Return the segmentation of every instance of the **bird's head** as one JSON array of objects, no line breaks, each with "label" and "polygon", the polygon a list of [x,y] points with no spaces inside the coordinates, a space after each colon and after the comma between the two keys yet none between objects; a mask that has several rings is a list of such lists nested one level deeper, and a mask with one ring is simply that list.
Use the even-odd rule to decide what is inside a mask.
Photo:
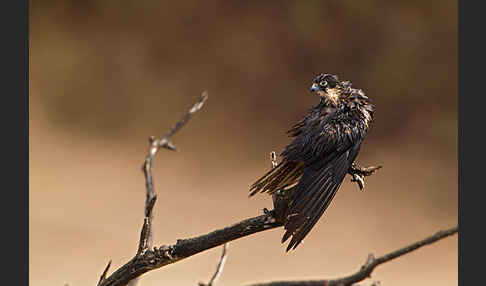
[{"label": "bird's head", "polygon": [[342,94],[343,96],[343,91],[344,87],[342,83],[341,83],[336,75],[326,74],[321,73],[315,78],[311,87],[311,92],[317,94],[320,98],[322,100],[327,104],[335,106],[339,105],[343,99]]}]

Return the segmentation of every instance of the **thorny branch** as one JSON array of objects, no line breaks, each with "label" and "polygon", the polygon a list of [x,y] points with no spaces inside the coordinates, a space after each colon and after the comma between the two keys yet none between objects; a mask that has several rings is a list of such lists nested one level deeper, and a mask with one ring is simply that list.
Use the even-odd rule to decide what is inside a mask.
[{"label": "thorny branch", "polygon": [[378,266],[415,250],[423,246],[431,244],[437,241],[457,233],[459,228],[457,226],[446,230],[442,230],[424,239],[379,257],[375,258],[373,254],[369,255],[364,265],[356,273],[340,278],[329,280],[317,280],[295,281],[277,281],[266,283],[262,283],[247,285],[250,286],[324,286],[349,286],[361,281],[371,276],[372,271]]}]

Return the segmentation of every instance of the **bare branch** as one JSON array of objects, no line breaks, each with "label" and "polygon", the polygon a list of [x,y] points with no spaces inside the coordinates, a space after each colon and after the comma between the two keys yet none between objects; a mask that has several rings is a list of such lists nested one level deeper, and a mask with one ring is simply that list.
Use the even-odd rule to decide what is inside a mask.
[{"label": "bare branch", "polygon": [[215,272],[212,277],[208,283],[209,284],[199,283],[200,286],[213,286],[214,284],[222,273],[227,256],[227,249],[229,245],[229,243],[225,243],[223,246],[222,254],[221,255]]},{"label": "bare branch", "polygon": [[329,286],[349,286],[361,281],[371,276],[372,271],[379,265],[411,252],[423,246],[431,244],[437,241],[457,233],[459,228],[457,226],[446,230],[442,230],[431,236],[405,247],[376,258],[371,253],[368,257],[365,263],[358,272],[345,277],[329,280],[317,280],[295,281],[277,281],[265,283],[250,284],[249,286],[320,286],[324,285]]},{"label": "bare branch", "polygon": [[[276,193],[272,194],[272,199],[275,215],[279,220],[283,220],[284,219],[286,210],[288,203],[289,198],[283,194],[279,189]],[[276,168],[278,164],[276,152],[271,150],[270,154],[271,168],[272,169]],[[266,209],[264,209],[264,211],[269,211]]]},{"label": "bare branch", "polygon": [[[193,115],[196,112],[201,109],[208,96],[206,91],[204,91],[198,100],[189,111],[185,114],[183,118],[174,125],[162,138],[158,139],[153,136],[148,137],[149,145],[146,157],[142,166],[142,170],[145,178],[146,192],[146,198],[144,212],[145,217],[140,236],[139,244],[136,257],[142,256],[146,252],[153,247],[153,210],[157,197],[155,193],[153,179],[153,160],[160,148],[165,148],[171,150],[176,150],[175,146],[169,139],[184,126]],[[128,282],[128,286],[135,286],[139,280],[134,279]]]},{"label": "bare branch", "polygon": [[97,284],[98,286],[102,284],[102,283],[106,278],[107,271],[108,271],[111,265],[112,261],[110,260],[106,267],[105,268],[105,269],[100,277],[98,284]]},{"label": "bare branch", "polygon": [[158,139],[153,136],[149,137],[149,148],[142,168],[145,177],[146,191],[145,216],[144,222],[141,234],[137,255],[142,255],[144,252],[153,247],[153,232],[152,228],[153,216],[153,208],[157,197],[154,190],[153,179],[153,160],[160,148],[165,148],[171,150],[176,150],[174,144],[170,142],[170,138],[184,126],[193,115],[196,112],[201,109],[208,96],[206,91],[204,91],[197,102],[193,106],[184,116],[181,120],[176,123],[162,138]]},{"label": "bare branch", "polygon": [[137,281],[132,281],[148,271],[159,268],[183,259],[198,253],[221,245],[233,240],[266,230],[282,226],[281,222],[277,221],[273,215],[273,212],[269,212],[263,215],[245,220],[231,226],[203,235],[194,238],[178,240],[176,244],[152,249],[153,233],[152,229],[153,209],[156,199],[153,183],[153,160],[160,148],[166,148],[174,151],[175,147],[168,139],[182,128],[192,116],[196,112],[202,107],[207,98],[207,93],[204,91],[199,100],[180,121],[175,124],[169,132],[160,139],[153,137],[149,137],[149,148],[142,169],[145,175],[146,193],[145,218],[140,237],[139,246],[136,254],[132,259],[101,282],[99,286],[116,285],[123,286],[129,283],[133,286]]},{"label": "bare branch", "polygon": [[168,246],[162,246],[153,250],[146,250],[142,255],[137,255],[124,265],[114,272],[100,285],[105,286],[120,286],[125,285],[131,280],[147,272],[176,262],[209,249],[222,245],[226,243],[252,234],[282,226],[283,224],[275,219],[272,211],[263,215],[247,219],[228,227],[223,228],[198,237],[177,240],[176,244]]}]

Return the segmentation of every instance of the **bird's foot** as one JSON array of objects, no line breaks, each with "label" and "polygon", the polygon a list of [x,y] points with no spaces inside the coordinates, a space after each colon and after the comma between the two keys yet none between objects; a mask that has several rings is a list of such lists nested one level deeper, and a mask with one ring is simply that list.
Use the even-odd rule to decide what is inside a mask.
[{"label": "bird's foot", "polygon": [[273,194],[272,193],[272,198],[274,207],[273,214],[277,221],[284,221],[287,211],[288,210],[291,198],[290,199],[291,192],[282,190],[280,190]]},{"label": "bird's foot", "polygon": [[364,177],[373,175],[378,169],[382,168],[382,166],[378,166],[362,167],[355,163],[353,163],[348,171],[348,172],[352,177],[351,182],[356,182],[358,185],[360,191],[363,191],[365,186],[364,179]]},{"label": "bird's foot", "polygon": [[376,166],[364,167],[357,165],[359,164],[353,163],[350,168],[348,172],[349,173],[352,175],[354,174],[358,174],[362,176],[368,176],[372,175],[378,170],[383,167],[380,165]]},{"label": "bird's foot", "polygon": [[352,176],[351,182],[356,182],[358,184],[360,192],[361,191],[365,190],[364,189],[364,179],[362,175],[354,174]]}]

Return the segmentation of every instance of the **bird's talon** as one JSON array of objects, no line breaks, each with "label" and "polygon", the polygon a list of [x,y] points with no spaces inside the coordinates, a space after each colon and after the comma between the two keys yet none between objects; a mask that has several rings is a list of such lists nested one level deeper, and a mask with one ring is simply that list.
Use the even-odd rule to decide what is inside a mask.
[{"label": "bird's talon", "polygon": [[359,190],[362,191],[364,190],[364,179],[362,175],[354,174],[353,175],[351,181],[353,182],[357,182],[358,186],[359,186]]}]

